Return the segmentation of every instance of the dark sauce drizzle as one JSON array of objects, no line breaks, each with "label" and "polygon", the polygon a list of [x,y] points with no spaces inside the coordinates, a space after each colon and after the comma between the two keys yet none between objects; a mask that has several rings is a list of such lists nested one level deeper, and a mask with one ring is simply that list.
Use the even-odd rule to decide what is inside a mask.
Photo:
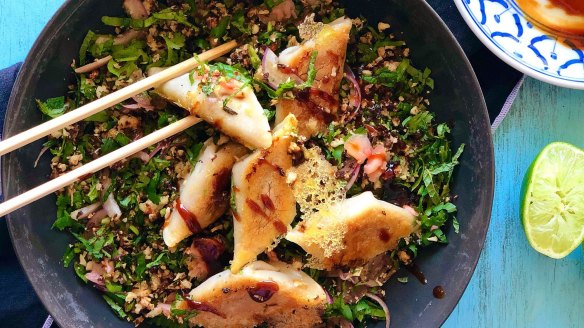
[{"label": "dark sauce drizzle", "polygon": [[225,319],[227,318],[225,314],[221,313],[218,309],[204,302],[194,301],[186,297],[185,296],[185,300],[189,310],[194,310],[198,311],[209,312],[217,315]]},{"label": "dark sauce drizzle", "polygon": [[247,288],[247,291],[252,300],[259,303],[263,303],[268,301],[279,289],[279,285],[272,281],[263,281],[257,283],[256,286]]},{"label": "dark sauce drizzle", "polygon": [[425,284],[423,285],[427,284],[427,280],[417,264],[413,263],[406,265],[406,269],[420,281],[420,283]]},{"label": "dark sauce drizzle", "polygon": [[434,286],[433,292],[433,296],[438,299],[441,299],[445,297],[446,293],[443,287],[439,285],[435,287]]},{"label": "dark sauce drizzle", "polygon": [[202,229],[195,215],[190,212],[180,201],[180,196],[176,201],[175,208],[178,212],[189,229],[192,233],[197,233],[201,231],[202,231]]},{"label": "dark sauce drizzle", "polygon": [[390,240],[391,236],[389,232],[385,229],[380,229],[379,234],[379,238],[381,241],[386,243]]}]

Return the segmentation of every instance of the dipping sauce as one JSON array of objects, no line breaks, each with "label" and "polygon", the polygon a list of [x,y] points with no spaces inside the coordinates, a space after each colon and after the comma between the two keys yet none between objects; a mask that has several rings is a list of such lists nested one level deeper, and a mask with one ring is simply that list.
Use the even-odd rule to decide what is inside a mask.
[{"label": "dipping sauce", "polygon": [[178,212],[189,229],[192,233],[197,233],[201,231],[202,230],[200,225],[196,216],[189,211],[180,201],[180,197],[176,200],[175,207],[175,208]]},{"label": "dipping sauce", "polygon": [[416,263],[412,263],[408,265],[406,265],[406,269],[413,275],[417,278],[420,283],[424,284],[424,285],[428,283],[427,279],[426,278],[423,273],[419,267]]},{"label": "dipping sauce", "polygon": [[438,299],[440,299],[444,298],[446,294],[444,289],[442,286],[438,285],[439,286],[434,287],[433,292],[433,296]]},{"label": "dipping sauce", "polygon": [[270,281],[265,281],[261,282],[257,282],[256,286],[247,288],[248,294],[254,301],[259,303],[263,303],[271,299],[274,294],[279,290],[279,286],[277,283]]},{"label": "dipping sauce", "polygon": [[534,23],[542,25],[556,31],[568,34],[584,36],[584,0],[514,0]]}]

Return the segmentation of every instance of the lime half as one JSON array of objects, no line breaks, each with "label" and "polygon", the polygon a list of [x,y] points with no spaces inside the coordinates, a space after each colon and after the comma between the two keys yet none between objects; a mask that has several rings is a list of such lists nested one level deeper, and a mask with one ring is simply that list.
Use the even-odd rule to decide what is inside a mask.
[{"label": "lime half", "polygon": [[532,247],[539,252],[552,258],[562,258],[570,253],[581,244],[584,238],[584,153],[581,149],[566,143],[557,142],[550,144],[544,148],[532,164],[526,175],[523,187],[521,213],[523,226],[528,240]]}]

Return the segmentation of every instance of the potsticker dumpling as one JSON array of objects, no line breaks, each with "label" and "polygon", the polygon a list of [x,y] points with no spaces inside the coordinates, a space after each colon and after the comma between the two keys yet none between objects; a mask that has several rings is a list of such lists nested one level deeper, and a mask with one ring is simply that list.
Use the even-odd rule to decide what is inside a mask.
[{"label": "potsticker dumpling", "polygon": [[[338,110],[340,101],[339,94],[340,85],[343,77],[347,46],[352,25],[351,19],[342,17],[328,24],[316,23],[308,21],[300,25],[301,36],[308,38],[301,45],[288,48],[279,55],[278,63],[297,73],[302,80],[307,80],[312,53],[317,50],[315,64],[316,76],[312,87],[299,92],[294,99],[280,99],[277,105],[276,122],[279,122],[290,113],[294,113],[299,121],[299,134],[309,138],[324,130],[334,118]],[[311,37],[310,32],[314,33]]]},{"label": "potsticker dumpling", "polygon": [[257,326],[265,322],[271,327],[288,327],[309,328],[317,326],[322,323],[322,315],[328,300],[322,287],[307,274],[284,263],[268,263],[261,261],[256,261],[243,268],[240,272],[235,274],[228,270],[215,275],[211,277],[190,292],[188,301],[182,302],[178,308],[195,310],[199,313],[190,320],[191,324],[207,328],[244,328]]},{"label": "potsticker dumpling", "polygon": [[[270,126],[267,118],[251,87],[246,85],[234,78],[229,79],[221,75],[219,71],[207,71],[202,75],[197,68],[193,74],[186,74],[162,84],[155,88],[155,92],[170,101],[187,110],[192,114],[198,116],[238,142],[252,149],[261,148],[268,148],[271,144]],[[149,74],[154,74],[158,70],[151,70]]]},{"label": "potsticker dumpling", "polygon": [[291,231],[287,234],[286,239],[299,245],[311,256],[310,266],[321,269],[331,270],[336,267],[361,265],[378,255],[396,248],[399,240],[410,236],[417,228],[416,217],[407,210],[384,201],[376,199],[370,191],[342,201],[328,208],[324,209],[300,223]]},{"label": "potsticker dumpling", "polygon": [[225,213],[229,205],[229,192],[232,168],[236,161],[247,154],[248,150],[241,145],[231,142],[221,145],[216,145],[210,138],[205,144],[201,154],[194,168],[180,187],[180,195],[178,201],[174,205],[170,216],[166,219],[163,229],[163,238],[167,246],[174,247],[182,240],[208,226]]},{"label": "potsticker dumpling", "polygon": [[297,127],[297,119],[291,114],[275,128],[272,146],[265,150],[258,150],[236,164],[233,169],[233,184],[232,195],[234,201],[232,207],[234,222],[234,256],[231,266],[232,272],[237,272],[246,264],[256,259],[257,255],[263,252],[276,242],[278,238],[287,232],[290,224],[296,215],[296,202],[291,188],[287,181],[287,171],[292,165],[292,158],[289,152],[291,144],[296,141],[295,134]]}]

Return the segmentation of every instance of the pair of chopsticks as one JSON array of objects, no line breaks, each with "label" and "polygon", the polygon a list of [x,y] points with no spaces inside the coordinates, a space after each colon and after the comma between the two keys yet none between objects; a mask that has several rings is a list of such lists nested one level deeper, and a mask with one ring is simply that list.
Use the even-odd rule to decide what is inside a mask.
[{"label": "pair of chopsticks", "polygon": [[[211,61],[228,53],[237,46],[236,41],[231,41],[200,54],[198,57],[194,57],[146,78],[117,91],[42,124],[0,142],[0,155],[3,155],[95,114],[156,86],[190,72],[203,62]],[[102,169],[131,156],[140,151],[169,137],[185,130],[201,121],[198,117],[188,116],[123,147],[39,186],[0,204],[0,217],[65,187],[79,180],[83,177],[94,173]]]}]

